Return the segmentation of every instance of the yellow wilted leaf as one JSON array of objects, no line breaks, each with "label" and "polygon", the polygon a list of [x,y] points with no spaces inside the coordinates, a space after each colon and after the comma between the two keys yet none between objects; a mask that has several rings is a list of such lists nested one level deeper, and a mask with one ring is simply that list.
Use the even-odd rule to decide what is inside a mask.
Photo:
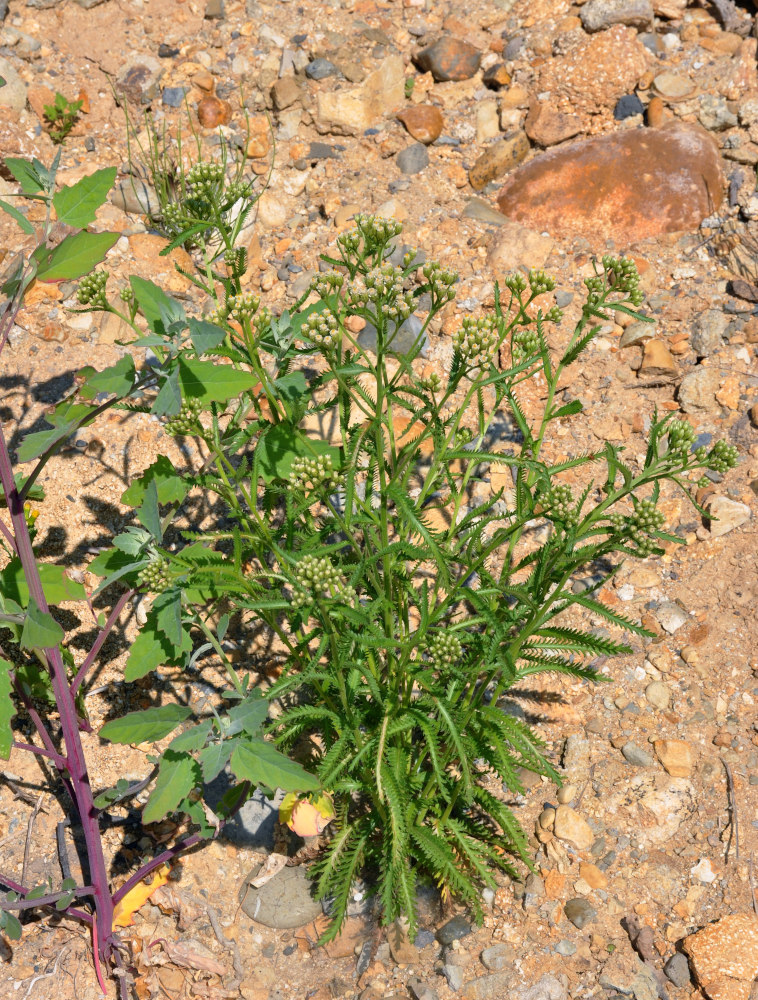
[{"label": "yellow wilted leaf", "polygon": [[113,928],[130,926],[134,924],[133,916],[157,889],[168,882],[171,867],[167,864],[163,864],[152,873],[152,879],[149,884],[143,881],[131,889],[114,907]]}]

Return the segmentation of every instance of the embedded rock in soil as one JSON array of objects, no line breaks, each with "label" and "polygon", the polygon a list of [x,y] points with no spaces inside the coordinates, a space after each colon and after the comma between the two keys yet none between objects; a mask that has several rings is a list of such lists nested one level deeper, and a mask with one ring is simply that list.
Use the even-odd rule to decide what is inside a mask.
[{"label": "embedded rock in soil", "polygon": [[316,919],[322,912],[321,904],[313,898],[311,892],[312,884],[308,877],[304,866],[285,867],[259,889],[250,885],[249,880],[257,875],[260,865],[256,865],[254,869],[247,875],[239,894],[239,900],[242,910],[253,920],[268,927],[280,929],[290,929],[300,927]]},{"label": "embedded rock in soil", "polygon": [[712,139],[698,126],[675,121],[659,130],[643,129],[600,136],[543,153],[519,168],[508,178],[497,200],[501,211],[510,218],[562,236],[582,235],[596,242],[611,238],[623,245],[672,232],[693,230],[722,203],[723,177],[718,149]]},{"label": "embedded rock in soil", "polygon": [[478,70],[482,55],[472,44],[450,36],[445,36],[418,53],[415,60],[418,66],[425,72],[431,72],[436,82],[467,80],[474,76]]},{"label": "embedded rock in soil", "polygon": [[453,941],[461,939],[471,933],[472,928],[468,921],[463,917],[459,915],[454,917],[442,926],[437,932],[436,936],[439,943],[445,946],[452,944]]},{"label": "embedded rock in soil", "polygon": [[473,188],[478,191],[485,187],[489,183],[516,167],[526,156],[530,149],[529,140],[524,132],[518,131],[490,145],[477,159],[469,172],[469,180]]},{"label": "embedded rock in soil", "polygon": [[435,141],[441,133],[444,123],[441,111],[433,105],[418,105],[402,111],[396,116],[401,122],[411,136],[419,142],[429,145]]},{"label": "embedded rock in soil", "polygon": [[403,58],[398,55],[391,55],[357,87],[347,90],[318,93],[317,125],[326,130],[342,130],[349,134],[366,129],[374,125],[404,102],[405,78]]},{"label": "embedded rock in soil", "polygon": [[403,174],[415,174],[424,170],[429,163],[429,155],[425,145],[420,142],[416,142],[400,151],[397,155],[396,160],[397,166]]},{"label": "embedded rock in soil", "polygon": [[639,377],[644,379],[651,378],[662,378],[667,379],[674,378],[678,372],[676,363],[667,346],[661,341],[652,339],[645,344],[642,361],[639,371]]},{"label": "embedded rock in soil", "polygon": [[691,986],[691,977],[687,958],[682,952],[677,952],[668,959],[663,968],[663,972],[674,985],[679,988],[683,988]]},{"label": "embedded rock in soil", "polygon": [[683,948],[689,958],[698,983],[711,1000],[748,1000],[753,981],[758,974],[758,915],[750,913],[726,915],[718,921],[687,937],[683,943]]},{"label": "embedded rock in soil", "polygon": [[751,515],[750,509],[747,505],[724,496],[716,496],[709,502],[708,509],[711,518],[709,522],[711,537],[718,537],[727,533],[740,526],[750,519]]},{"label": "embedded rock in soil", "polygon": [[549,147],[573,138],[583,131],[583,120],[577,116],[557,110],[547,102],[534,101],[530,107],[524,126],[526,133],[530,140],[540,146]]},{"label": "embedded rock in soil", "polygon": [[226,125],[230,121],[232,110],[229,103],[213,95],[208,95],[199,102],[197,108],[197,115],[199,124],[204,128],[214,129],[221,125]]},{"label": "embedded rock in soil", "polygon": [[596,909],[585,898],[574,898],[566,902],[564,906],[564,912],[567,919],[576,927],[581,930],[589,923],[593,921],[597,915]]},{"label": "embedded rock in soil", "polygon": [[567,805],[559,805],[556,810],[553,831],[556,837],[579,850],[588,850],[594,841],[595,837],[589,825],[574,809]]},{"label": "embedded rock in soil", "polygon": [[716,395],[721,385],[722,376],[718,369],[703,367],[698,367],[683,378],[678,391],[678,399],[681,409],[686,413],[695,413],[702,410],[711,411],[718,409]]},{"label": "embedded rock in soil", "polygon": [[627,741],[621,748],[622,754],[628,763],[634,766],[645,768],[650,767],[653,763],[653,757],[632,741]]},{"label": "embedded rock in soil", "polygon": [[498,972],[503,970],[512,964],[516,957],[516,953],[514,948],[509,942],[499,942],[483,950],[480,956],[481,961],[485,968],[492,972]]},{"label": "embedded rock in soil", "polygon": [[658,758],[667,773],[673,777],[689,777],[692,771],[693,764],[691,747],[686,741],[678,740],[657,740],[653,745]]},{"label": "embedded rock in soil", "polygon": [[506,275],[524,266],[536,268],[543,267],[554,247],[553,239],[501,216],[501,221],[497,236],[497,241],[488,253],[488,262],[496,279],[502,279]]},{"label": "embedded rock in soil", "polygon": [[613,991],[626,997],[634,997],[634,1000],[658,1000],[659,993],[656,978],[652,968],[641,960],[635,955],[629,955],[623,952],[617,952],[608,959],[604,966],[598,980],[599,984],[606,990]]},{"label": "embedded rock in soil", "polygon": [[608,30],[591,36],[562,56],[548,60],[539,71],[537,92],[550,92],[555,100],[562,98],[571,111],[597,113],[598,107],[611,109],[624,94],[631,93],[647,68],[650,56],[633,28],[617,25]]},{"label": "embedded rock in soil", "polygon": [[653,8],[649,0],[589,0],[581,9],[580,16],[584,29],[589,33],[599,32],[618,24],[643,30],[651,24],[654,16]]},{"label": "embedded rock in soil", "polygon": [[697,316],[689,341],[692,348],[699,357],[706,357],[716,352],[723,343],[730,320],[720,309],[709,309]]},{"label": "embedded rock in soil", "polygon": [[0,57],[0,75],[5,81],[5,86],[0,88],[0,106],[5,106],[21,112],[26,107],[27,93],[27,86],[9,60]]},{"label": "embedded rock in soil", "polygon": [[123,95],[128,100],[135,104],[149,104],[158,94],[159,84],[164,68],[157,59],[149,55],[141,55],[136,57],[121,70],[115,84],[115,93],[119,96]]}]

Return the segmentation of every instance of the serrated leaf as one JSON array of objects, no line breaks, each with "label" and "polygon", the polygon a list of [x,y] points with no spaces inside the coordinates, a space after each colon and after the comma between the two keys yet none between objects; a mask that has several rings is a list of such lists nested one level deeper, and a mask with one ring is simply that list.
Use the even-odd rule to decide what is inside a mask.
[{"label": "serrated leaf", "polygon": [[177,647],[182,643],[182,597],[181,588],[173,587],[156,596],[152,609],[155,613],[157,629],[166,636],[172,646]]},{"label": "serrated leaf", "polygon": [[12,217],[17,223],[25,234],[35,236],[35,231],[34,227],[24,215],[21,211],[4,201],[0,199],[0,209]]},{"label": "serrated leaf", "polygon": [[150,742],[162,739],[193,713],[191,708],[176,703],[131,713],[107,723],[100,730],[99,736],[113,743],[122,744]]},{"label": "serrated leaf", "polygon": [[257,734],[268,715],[269,706],[267,702],[256,688],[246,700],[230,709],[228,714],[233,724],[228,731],[229,735],[235,735],[242,730],[250,735]]},{"label": "serrated leaf", "polygon": [[97,209],[105,202],[108,192],[114,184],[117,170],[114,166],[98,170],[91,174],[80,179],[77,183],[60,189],[53,197],[53,204],[59,221],[77,229],[84,229],[95,220]]},{"label": "serrated leaf", "polygon": [[12,720],[16,713],[15,705],[12,700],[12,686],[9,675],[9,671],[14,669],[13,665],[7,660],[0,658],[0,759],[9,760],[13,739]]},{"label": "serrated leaf", "polygon": [[66,236],[58,246],[37,256],[39,264],[36,276],[38,280],[52,282],[77,279],[89,273],[98,265],[120,237],[120,233],[92,233],[85,231]]},{"label": "serrated leaf", "polygon": [[154,539],[160,541],[163,536],[163,531],[158,501],[157,484],[152,478],[147,484],[142,504],[136,511],[137,517]]},{"label": "serrated leaf", "polygon": [[209,720],[192,726],[174,738],[168,748],[175,752],[187,752],[199,750],[203,748],[213,725],[212,721]]},{"label": "serrated leaf", "polygon": [[30,649],[47,649],[56,647],[63,639],[65,634],[62,628],[49,613],[41,611],[33,597],[30,597],[20,641],[23,648]]},{"label": "serrated leaf", "polygon": [[150,327],[154,332],[165,333],[164,322],[164,317],[169,317],[171,322],[179,321],[186,322],[186,316],[180,303],[168,296],[159,286],[148,280],[132,275],[130,279],[130,284],[138,304]]},{"label": "serrated leaf", "polygon": [[218,326],[207,321],[190,318],[188,324],[191,342],[196,352],[199,356],[220,345],[226,337],[226,332]]},{"label": "serrated leaf", "polygon": [[20,185],[24,194],[33,195],[44,189],[49,180],[49,173],[36,158],[32,161],[14,157],[5,157],[3,161]]},{"label": "serrated leaf", "polygon": [[557,419],[582,412],[583,406],[581,400],[575,399],[561,407],[551,413],[551,419]]},{"label": "serrated leaf", "polygon": [[198,758],[202,770],[205,783],[210,783],[219,775],[226,765],[232,752],[237,745],[237,741],[233,739],[221,742],[213,743],[201,751]]},{"label": "serrated leaf", "polygon": [[193,790],[200,780],[200,769],[192,757],[187,754],[178,753],[167,749],[161,760],[159,771],[155,786],[143,810],[142,821],[146,825],[159,821],[175,810],[181,801]]},{"label": "serrated leaf", "polygon": [[180,383],[183,397],[196,399],[203,403],[214,402],[224,403],[256,385],[258,380],[252,372],[238,370],[230,365],[207,361],[180,357],[178,362]]},{"label": "serrated leaf", "polygon": [[182,395],[178,369],[174,366],[166,375],[150,411],[157,416],[175,416],[181,411]]},{"label": "serrated leaf", "polygon": [[[69,578],[64,568],[53,564],[39,563],[38,568],[45,598],[49,604],[56,605],[64,601],[85,599],[86,591],[83,585]],[[18,602],[22,607],[26,607],[30,595],[20,560],[16,556],[0,573],[0,587],[4,596]]]},{"label": "serrated leaf", "polygon": [[85,384],[80,388],[79,395],[85,399],[92,399],[101,392],[122,397],[128,395],[134,385],[136,372],[133,357],[127,353],[114,365],[99,372],[90,367],[80,370],[78,376],[87,378]]},{"label": "serrated leaf", "polygon": [[286,792],[311,791],[320,788],[320,781],[313,775],[308,773],[304,768],[281,753],[270,743],[263,740],[248,739],[244,742],[240,741],[231,756],[231,770],[239,780],[248,780],[254,785],[264,785],[272,789],[280,788]]},{"label": "serrated leaf", "polygon": [[161,454],[142,474],[140,478],[135,480],[121,496],[121,503],[136,507],[142,503],[149,483],[154,479],[157,489],[158,502],[162,504],[179,503],[185,498],[188,488],[168,457]]},{"label": "serrated leaf", "polygon": [[30,461],[38,457],[58,443],[69,437],[78,427],[82,426],[88,415],[94,412],[94,407],[85,404],[67,403],[57,408],[55,412],[46,416],[47,422],[53,426],[50,430],[35,432],[25,436],[17,451],[18,461],[22,463]]},{"label": "serrated leaf", "polygon": [[147,623],[132,644],[124,671],[124,677],[127,682],[132,682],[145,676],[159,666],[179,663],[192,648],[191,636],[183,629],[179,646],[174,646],[165,635],[158,632],[151,609]]}]

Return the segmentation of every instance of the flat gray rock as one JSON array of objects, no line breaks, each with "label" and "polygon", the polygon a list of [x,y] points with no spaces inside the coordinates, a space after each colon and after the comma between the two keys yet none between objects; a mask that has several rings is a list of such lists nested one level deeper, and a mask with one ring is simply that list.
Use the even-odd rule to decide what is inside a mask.
[{"label": "flat gray rock", "polygon": [[305,866],[301,865],[284,868],[260,888],[255,888],[249,884],[249,880],[255,876],[260,868],[258,864],[247,875],[239,893],[239,900],[241,908],[251,919],[265,926],[277,929],[291,929],[300,927],[312,921],[322,913],[321,903],[315,900],[311,893],[312,884],[307,875]]}]

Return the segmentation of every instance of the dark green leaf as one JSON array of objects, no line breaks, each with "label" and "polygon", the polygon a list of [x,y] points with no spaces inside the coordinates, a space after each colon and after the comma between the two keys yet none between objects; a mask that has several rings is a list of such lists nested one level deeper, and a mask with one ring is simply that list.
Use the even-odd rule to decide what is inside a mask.
[{"label": "dark green leaf", "polygon": [[28,649],[48,649],[57,646],[64,638],[64,631],[49,613],[41,611],[34,598],[30,597],[21,637],[21,646]]},{"label": "dark green leaf", "polygon": [[39,265],[37,271],[37,280],[52,282],[77,279],[92,271],[104,258],[107,252],[119,238],[120,233],[92,233],[84,231],[79,233],[66,236],[58,246],[39,255]]},{"label": "dark green leaf", "polygon": [[12,217],[17,223],[25,234],[35,236],[35,230],[33,226],[22,212],[13,206],[4,201],[0,200],[0,209]]},{"label": "dark green leaf", "polygon": [[581,400],[576,399],[550,413],[551,419],[556,419],[582,412],[583,406]]},{"label": "dark green leaf", "polygon": [[173,321],[186,322],[185,314],[181,304],[168,296],[159,286],[148,280],[132,275],[129,280],[138,304],[150,327],[155,332],[164,333],[163,317],[168,316]]},{"label": "dark green leaf", "polygon": [[0,925],[4,931],[5,935],[12,941],[17,941],[21,939],[22,933],[22,927],[17,917],[11,912],[4,910],[0,912]]},{"label": "dark green leaf", "polygon": [[33,195],[44,189],[49,182],[49,173],[37,159],[30,161],[14,157],[5,157],[3,161],[20,185],[24,194]]},{"label": "dark green leaf", "polygon": [[237,743],[236,739],[222,742],[213,743],[201,751],[199,755],[199,762],[202,769],[204,781],[209,784],[225,767],[233,750]]},{"label": "dark green leaf", "polygon": [[151,408],[151,412],[157,416],[175,416],[181,411],[182,395],[178,369],[174,366],[166,375],[162,385]]},{"label": "dark green leaf", "polygon": [[149,482],[155,480],[159,504],[180,503],[186,495],[188,488],[181,476],[177,473],[174,465],[166,455],[160,455],[153,464],[146,469],[139,479],[134,480],[121,497],[121,503],[137,508],[143,501]]},{"label": "dark green leaf", "polygon": [[163,532],[158,500],[157,486],[154,477],[147,484],[142,505],[137,509],[136,513],[140,522],[150,533],[152,537],[158,541],[162,540]]},{"label": "dark green leaf", "polygon": [[228,735],[236,735],[240,730],[252,735],[258,733],[268,714],[269,705],[256,688],[246,700],[230,709],[228,714],[233,723]]},{"label": "dark green leaf", "polygon": [[105,202],[108,192],[113,186],[117,172],[115,166],[98,170],[91,174],[82,178],[73,185],[61,188],[53,197],[53,203],[59,221],[74,228],[83,229],[95,220],[97,209]]},{"label": "dark green leaf", "polygon": [[157,623],[152,608],[146,624],[131,646],[123,676],[128,683],[145,676],[151,671],[162,665],[179,663],[192,648],[191,638],[187,632],[182,629],[181,642],[176,647],[163,633],[158,631]]},{"label": "dark green leaf", "polygon": [[[54,605],[68,600],[83,600],[86,596],[86,591],[83,585],[72,580],[68,577],[64,568],[53,564],[40,564],[38,568],[43,587],[43,591],[47,602]],[[0,573],[0,586],[4,596],[18,602],[22,607],[26,607],[28,601],[29,593],[20,559],[16,557],[8,563]]]},{"label": "dark green leaf", "polygon": [[11,722],[16,713],[16,709],[11,697],[12,687],[9,675],[9,671],[14,669],[13,665],[7,660],[0,658],[0,759],[9,760],[13,738]]},{"label": "dark green leaf", "polygon": [[181,801],[200,782],[200,769],[191,756],[166,750],[161,761],[158,775],[155,786],[143,810],[142,823],[147,824],[156,822],[164,818],[178,806]]},{"label": "dark green leaf", "polygon": [[168,749],[177,752],[186,752],[199,750],[204,747],[207,738],[212,728],[212,721],[209,720],[189,728],[174,738],[171,743]]},{"label": "dark green leaf", "polygon": [[46,416],[46,421],[52,425],[52,429],[48,431],[40,431],[27,435],[23,440],[17,452],[19,462],[28,462],[41,455],[59,442],[64,440],[86,421],[88,415],[94,412],[94,408],[86,404],[66,403],[57,408],[54,413]]},{"label": "dark green leaf", "polygon": [[322,440],[309,438],[290,423],[284,421],[267,429],[258,442],[257,455],[263,477],[267,482],[276,479],[287,479],[290,473],[293,461],[298,457],[315,457],[328,454],[332,456],[335,466],[339,464],[339,450]]},{"label": "dark green leaf", "polygon": [[208,361],[179,357],[179,377],[183,397],[197,399],[204,403],[213,402],[224,403],[256,385],[258,379],[253,373],[236,369],[230,365]]},{"label": "dark green leaf", "polygon": [[165,635],[173,646],[180,647],[182,640],[182,596],[181,589],[177,587],[172,587],[157,596],[153,603],[153,609],[155,613],[158,630]]},{"label": "dark green leaf", "polygon": [[162,739],[193,713],[191,708],[175,704],[167,705],[130,713],[120,718],[112,720],[102,727],[99,734],[101,738],[120,744],[148,742]]},{"label": "dark green leaf", "polygon": [[226,336],[226,332],[222,329],[214,324],[201,320],[190,318],[188,321],[190,336],[194,349],[199,356],[213,349],[223,342]]},{"label": "dark green leaf", "polygon": [[261,740],[249,739],[244,742],[239,742],[231,757],[231,768],[237,779],[250,781],[254,785],[264,785],[272,789],[279,788],[287,792],[308,791],[319,789],[320,784],[317,778],[307,772],[304,768],[281,753],[271,743]]},{"label": "dark green leaf", "polygon": [[133,357],[127,353],[114,365],[99,372],[89,366],[79,371],[78,376],[87,379],[79,391],[80,396],[85,399],[92,399],[101,392],[122,397],[127,396],[134,386],[136,372]]}]

